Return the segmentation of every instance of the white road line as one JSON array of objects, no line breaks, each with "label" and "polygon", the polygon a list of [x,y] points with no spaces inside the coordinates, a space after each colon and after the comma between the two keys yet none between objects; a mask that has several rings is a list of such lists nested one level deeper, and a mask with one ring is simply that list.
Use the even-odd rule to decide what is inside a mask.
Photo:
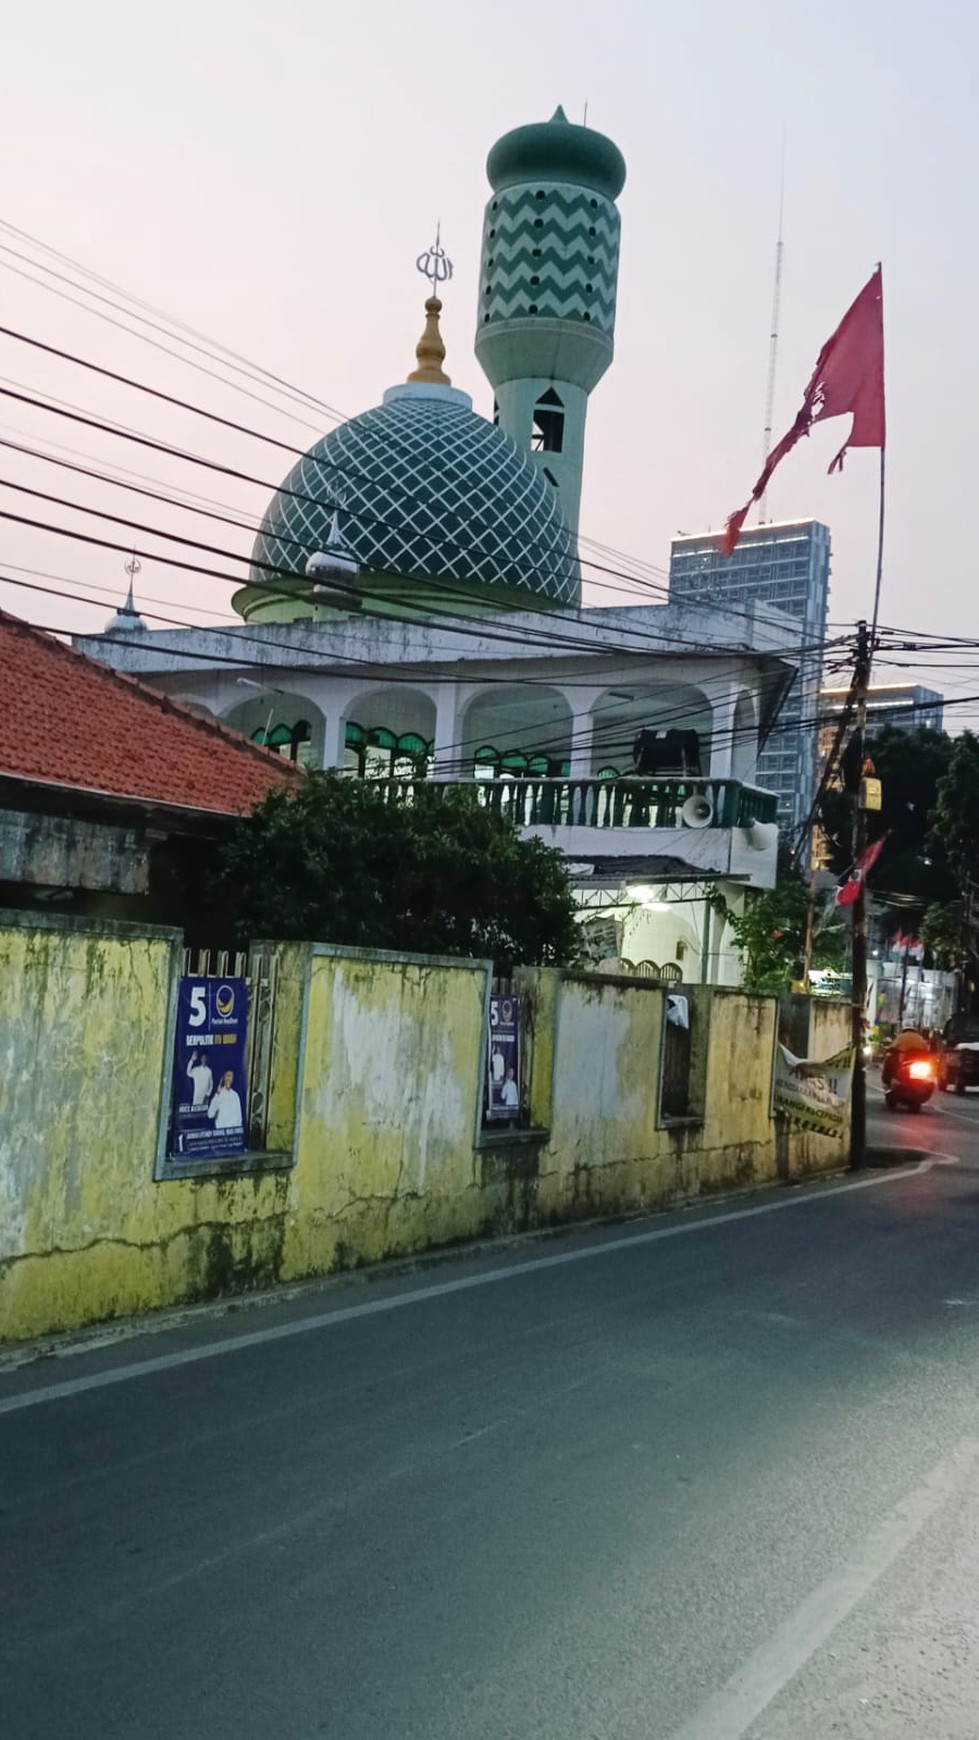
[{"label": "white road line", "polygon": [[493,1284],[547,1269],[594,1259],[676,1237],[696,1234],[788,1208],[823,1203],[851,1192],[876,1188],[929,1171],[936,1164],[955,1164],[955,1156],[934,1153],[910,1168],[895,1172],[879,1172],[811,1194],[790,1194],[750,1207],[652,1229],[446,1281],[208,1343],[0,1398],[0,1415],[15,1413],[24,1409],[236,1352]]},{"label": "white road line", "polygon": [[760,1716],[935,1515],[971,1479],[979,1454],[979,1440],[967,1437],[931,1471],[922,1483],[902,1498],[877,1529],[868,1535],[841,1568],[823,1580],[764,1644],[760,1646],[698,1713],[672,1736],[672,1740],[741,1740]]}]

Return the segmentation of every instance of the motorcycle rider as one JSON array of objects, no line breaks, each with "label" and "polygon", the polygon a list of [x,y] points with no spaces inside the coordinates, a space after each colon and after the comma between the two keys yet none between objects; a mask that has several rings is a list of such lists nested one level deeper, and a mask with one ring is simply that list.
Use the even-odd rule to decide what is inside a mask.
[{"label": "motorcycle rider", "polygon": [[900,1061],[910,1060],[911,1056],[930,1056],[930,1048],[928,1040],[915,1028],[907,1027],[895,1036],[884,1057],[882,1072],[882,1086],[887,1087]]}]

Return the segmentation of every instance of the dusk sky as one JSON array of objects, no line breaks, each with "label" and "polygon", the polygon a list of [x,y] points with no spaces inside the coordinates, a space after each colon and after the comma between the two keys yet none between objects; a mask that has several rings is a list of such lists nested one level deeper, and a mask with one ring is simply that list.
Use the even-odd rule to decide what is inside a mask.
[{"label": "dusk sky", "polygon": [[[793,418],[819,348],[879,260],[883,261],[889,433],[884,623],[965,635],[976,633],[971,515],[979,363],[973,331],[979,254],[969,192],[979,130],[973,87],[979,20],[965,3],[844,0],[693,0],[668,9],[626,0],[432,8],[378,0],[340,6],[301,0],[173,0],[165,7],[57,0],[45,7],[7,7],[0,33],[0,141],[5,165],[0,218],[348,415],[369,407],[411,367],[425,289],[413,266],[439,219],[455,268],[442,319],[451,376],[488,415],[492,395],[472,356],[486,150],[506,128],[565,109],[612,136],[627,160],[615,363],[591,399],[581,531],[664,571],[674,533],[715,527],[746,498],[760,463],[782,139],[785,143],[785,257],[775,436]],[[0,229],[0,322],[304,447],[331,423],[309,406],[291,414],[268,386],[259,404],[39,287],[36,249]],[[854,451],[841,478],[825,475],[846,425],[823,425],[786,461],[769,494],[772,517],[820,516],[833,530],[832,622],[870,611],[875,546],[877,454]],[[276,483],[289,467],[289,454],[219,429],[0,338],[0,386],[52,397]],[[2,604],[42,625],[96,630],[125,583],[122,554],[0,521],[0,573],[53,575],[40,583],[99,597],[94,606],[0,585]],[[0,437],[72,448],[77,463],[114,464],[203,496],[254,523],[269,493],[133,447],[8,399],[0,400]],[[247,554],[250,536],[0,449],[0,476]],[[154,541],[141,533],[139,591],[188,621],[227,612],[230,584],[185,576],[153,559]],[[0,488],[0,508],[127,543],[128,532]],[[975,669],[919,670],[954,697],[979,691],[979,659]],[[946,718],[953,731],[972,716],[961,708]]]}]

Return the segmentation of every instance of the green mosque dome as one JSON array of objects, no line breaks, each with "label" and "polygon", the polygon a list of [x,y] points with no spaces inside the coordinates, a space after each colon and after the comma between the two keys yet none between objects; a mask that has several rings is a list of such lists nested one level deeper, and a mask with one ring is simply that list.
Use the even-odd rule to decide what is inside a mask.
[{"label": "green mosque dome", "polygon": [[417,367],[405,383],[388,389],[382,404],[338,426],[304,454],[274,496],[253,547],[249,583],[232,601],[246,619],[287,619],[328,610],[359,608],[358,591],[368,591],[372,608],[406,607],[423,612],[440,608],[527,607],[533,599],[544,605],[579,605],[580,576],[575,537],[562,509],[559,492],[527,451],[490,422],[474,413],[469,395],[454,388],[442,367],[446,354],[439,329],[440,300],[432,295],[426,302],[426,325],[416,350]]},{"label": "green mosque dome", "polygon": [[507,133],[492,147],[487,160],[487,175],[494,192],[538,179],[543,182],[569,183],[588,188],[610,200],[616,200],[627,178],[625,161],[617,146],[604,135],[586,127],[569,123],[560,105],[550,121],[523,125]]},{"label": "green mosque dome", "polygon": [[574,537],[562,511],[559,496],[525,450],[472,410],[469,396],[449,386],[409,383],[388,390],[382,404],[332,430],[299,460],[271,502],[253,549],[249,594],[240,604],[248,616],[262,615],[261,596],[251,588],[277,586],[269,567],[293,577],[281,589],[307,591],[303,579],[310,558],[328,546],[336,508],[340,539],[360,567],[359,586],[369,586],[370,576],[417,582],[415,593],[435,606],[440,586],[446,588],[446,604],[458,603],[458,589],[478,593],[492,589],[497,605],[526,606],[530,595],[555,604],[578,605],[581,584]]}]

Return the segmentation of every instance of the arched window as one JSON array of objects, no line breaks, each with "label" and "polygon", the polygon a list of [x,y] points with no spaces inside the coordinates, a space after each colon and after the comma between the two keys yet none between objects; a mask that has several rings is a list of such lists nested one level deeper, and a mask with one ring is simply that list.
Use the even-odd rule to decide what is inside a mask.
[{"label": "arched window", "polygon": [[559,453],[563,450],[564,420],[565,416],[563,403],[554,389],[549,387],[542,395],[533,410],[531,446],[534,451]]},{"label": "arched window", "polygon": [[426,777],[433,745],[416,733],[409,732],[398,735],[385,727],[373,727],[367,730],[353,720],[345,727],[345,771],[356,777],[414,779]]},{"label": "arched window", "polygon": [[300,720],[294,725],[279,724],[271,725],[267,730],[264,726],[253,732],[251,740],[271,749],[284,758],[304,767],[310,765],[312,753],[311,728],[308,721]]},{"label": "arched window", "polygon": [[363,727],[351,720],[345,726],[344,772],[355,777],[362,778],[365,772],[365,752],[366,734]]},{"label": "arched window", "polygon": [[493,780],[497,775],[499,770],[500,758],[499,752],[491,746],[486,745],[477,750],[474,758],[473,777],[478,781]]},{"label": "arched window", "polygon": [[377,727],[368,730],[366,737],[365,766],[366,778],[391,778],[393,754],[397,746],[397,736],[387,728]]},{"label": "arched window", "polygon": [[543,754],[529,754],[523,751],[511,751],[503,752],[490,745],[484,745],[474,753],[472,777],[478,782],[503,777],[569,777],[570,765]]}]

